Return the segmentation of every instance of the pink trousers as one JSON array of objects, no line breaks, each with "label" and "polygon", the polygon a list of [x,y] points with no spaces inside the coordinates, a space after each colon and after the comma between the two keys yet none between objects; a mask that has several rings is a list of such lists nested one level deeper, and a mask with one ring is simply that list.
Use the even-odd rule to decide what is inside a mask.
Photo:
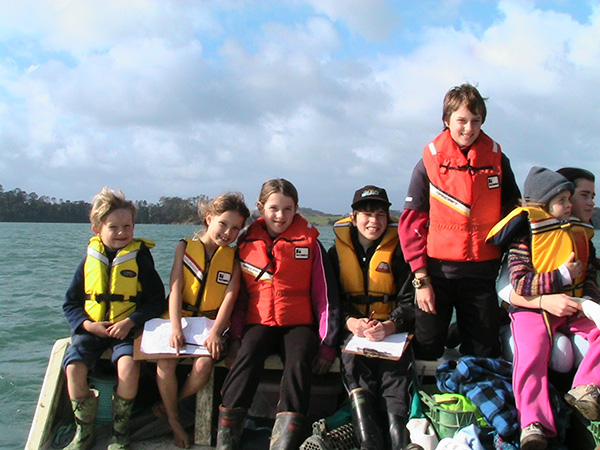
[{"label": "pink trousers", "polygon": [[[513,384],[516,406],[519,412],[520,424],[522,429],[534,422],[539,422],[547,431],[548,437],[556,436],[556,429],[549,396],[548,381],[548,370],[552,347],[543,316],[538,310],[519,309],[511,314],[511,325],[515,347],[513,365]],[[600,331],[596,326],[593,321],[583,316],[558,317],[548,314],[553,333],[559,331],[566,335],[579,334],[589,342],[589,348],[575,375],[573,382],[573,387],[594,383],[600,386]]]}]

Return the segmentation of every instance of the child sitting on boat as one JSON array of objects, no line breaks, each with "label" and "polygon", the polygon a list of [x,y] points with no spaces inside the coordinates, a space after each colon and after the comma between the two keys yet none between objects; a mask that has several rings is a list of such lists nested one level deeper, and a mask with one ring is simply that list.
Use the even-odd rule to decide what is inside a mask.
[{"label": "child sitting on boat", "polygon": [[72,329],[71,345],[67,350],[63,363],[66,376],[68,392],[75,417],[76,433],[67,449],[85,450],[91,448],[95,442],[94,421],[98,404],[98,392],[90,389],[87,379],[88,374],[105,350],[112,349],[111,361],[117,366],[118,382],[113,395],[112,429],[109,450],[129,449],[129,419],[138,388],[140,369],[139,363],[133,360],[133,331],[135,327],[142,327],[144,322],[163,313],[166,308],[164,286],[155,268],[150,250],[155,244],[148,240],[134,238],[135,207],[120,190],[113,191],[105,187],[94,198],[90,216],[91,226],[94,235],[89,242],[86,255],[77,268],[63,304],[63,311]]},{"label": "child sitting on boat", "polygon": [[[365,186],[355,192],[350,216],[336,222],[334,226],[335,243],[329,251],[333,267],[339,281],[342,310],[345,329],[343,347],[354,335],[374,341],[381,341],[388,335],[407,331],[412,332],[414,327],[414,290],[412,284],[412,273],[403,256],[398,240],[397,219],[390,217],[389,212],[390,203],[385,189],[374,186]],[[397,449],[405,448],[409,398],[408,393],[410,356],[405,353],[400,360],[373,358],[343,351],[341,355],[345,386],[352,402],[354,430],[361,448],[380,449],[386,448]]]},{"label": "child sitting on boat", "polygon": [[575,186],[560,174],[541,167],[533,167],[525,181],[524,206],[517,208],[490,231],[488,241],[502,245],[511,243],[508,260],[511,283],[518,296],[539,296],[537,307],[512,307],[510,315],[515,348],[513,367],[513,387],[522,430],[520,441],[522,450],[534,449],[539,450],[547,448],[549,438],[556,436],[557,432],[549,396],[548,367],[554,333],[559,331],[566,335],[579,334],[589,342],[589,348],[574,377],[572,388],[564,398],[590,420],[600,420],[600,376],[598,369],[600,362],[600,331],[592,320],[579,314],[582,309],[578,301],[567,303],[561,312],[548,313],[544,308],[545,294],[565,293],[574,298],[590,298],[596,301],[600,300],[600,294],[595,278],[586,271],[590,256],[590,242],[594,227],[571,216],[571,198]]},{"label": "child sitting on boat", "polygon": [[277,412],[270,443],[270,449],[297,449],[303,440],[303,427],[308,410],[313,372],[326,374],[335,358],[339,318],[339,311],[336,284],[326,253],[318,239],[319,232],[298,214],[298,193],[293,184],[285,179],[272,179],[263,184],[257,205],[261,215],[238,239],[239,253],[243,281],[233,314],[231,331],[234,338],[241,337],[241,346],[223,385],[217,436],[217,449],[239,449],[245,415],[258,388],[265,360],[270,354],[279,353],[284,361]]},{"label": "child sitting on boat", "polygon": [[178,402],[195,394],[208,382],[214,363],[224,357],[225,349],[223,335],[229,326],[229,321],[238,292],[240,280],[240,271],[235,248],[230,246],[234,243],[250,214],[242,195],[238,193],[229,193],[216,197],[210,204],[202,203],[198,207],[205,226],[204,232],[196,234],[193,239],[183,239],[177,245],[170,278],[169,315],[172,328],[172,334],[169,339],[169,345],[178,351],[186,346],[181,318],[203,316],[214,320],[210,333],[204,344],[210,355],[197,357],[187,378],[178,394],[176,367],[179,360],[173,358],[157,360],[157,382],[162,398],[165,412],[174,435],[174,442],[178,447],[189,448],[189,438],[180,421],[178,413]]}]

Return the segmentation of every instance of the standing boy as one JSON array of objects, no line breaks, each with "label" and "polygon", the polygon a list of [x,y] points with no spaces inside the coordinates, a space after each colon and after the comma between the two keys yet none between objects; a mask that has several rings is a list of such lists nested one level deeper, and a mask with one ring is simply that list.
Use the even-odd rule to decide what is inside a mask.
[{"label": "standing boy", "polygon": [[501,147],[480,129],[486,118],[486,103],[476,88],[468,83],[448,90],[444,100],[443,115],[444,131],[423,149],[423,156],[414,169],[399,226],[400,240],[405,257],[415,275],[414,283],[417,302],[415,340],[415,356],[421,359],[438,359],[443,353],[454,308],[461,342],[460,353],[483,357],[496,357],[500,356],[499,333],[499,312],[495,281],[500,264],[501,251],[498,246],[485,244],[485,239],[492,226],[517,205],[520,194],[508,159],[501,151]]},{"label": "standing boy", "polygon": [[[412,331],[414,316],[413,292],[411,284],[412,274],[403,256],[398,242],[397,221],[389,216],[390,203],[385,189],[374,186],[365,186],[355,192],[351,216],[334,223],[335,244],[329,251],[340,287],[343,315],[346,332],[344,347],[354,334],[378,342],[388,335],[404,331]],[[408,374],[409,358],[405,356],[399,361],[369,357],[342,352],[342,359],[344,382],[351,398],[355,432],[362,449],[403,448],[408,414]],[[389,428],[385,432],[380,425],[387,420]]]},{"label": "standing boy", "polygon": [[66,294],[63,311],[72,329],[71,345],[67,350],[63,364],[66,375],[68,391],[75,417],[76,433],[67,450],[87,450],[94,445],[94,421],[98,404],[98,392],[89,388],[87,376],[105,350],[112,349],[112,361],[117,367],[118,381],[113,397],[113,420],[109,450],[127,449],[129,445],[129,419],[137,391],[140,371],[139,362],[133,361],[133,328],[142,326],[148,319],[159,316],[166,308],[164,286],[154,266],[154,262],[149,249],[155,245],[152,241],[133,238],[135,211],[134,203],[126,200],[121,191],[112,191],[105,187],[94,198],[90,218],[93,235],[88,245],[87,255],[78,266],[71,284]]}]

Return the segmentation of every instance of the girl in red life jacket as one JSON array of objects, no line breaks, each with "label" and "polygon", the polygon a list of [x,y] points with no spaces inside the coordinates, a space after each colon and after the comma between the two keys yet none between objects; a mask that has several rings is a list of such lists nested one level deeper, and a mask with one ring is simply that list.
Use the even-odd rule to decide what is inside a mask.
[{"label": "girl in red life jacket", "polygon": [[235,360],[224,382],[219,417],[217,449],[235,449],[239,447],[244,417],[251,403],[259,383],[265,359],[271,354],[279,352],[284,363],[277,413],[270,444],[271,449],[297,448],[303,440],[303,425],[309,402],[312,372],[323,373],[328,371],[335,356],[336,339],[339,326],[339,312],[336,283],[325,250],[317,239],[319,232],[297,213],[298,195],[292,183],[283,179],[273,179],[263,184],[257,207],[261,215],[238,239],[240,261],[243,281],[232,319],[232,336],[241,335],[241,344]]},{"label": "girl in red life jacket", "polygon": [[215,320],[210,333],[204,344],[210,355],[197,357],[193,363],[191,371],[179,393],[175,371],[179,358],[161,359],[157,361],[157,381],[163,402],[164,409],[174,434],[174,442],[178,447],[189,448],[189,438],[180,421],[177,406],[178,402],[195,394],[207,383],[215,362],[224,356],[225,349],[222,337],[228,326],[239,288],[240,274],[239,265],[236,261],[236,250],[231,248],[250,213],[240,193],[227,193],[216,198],[209,204],[199,203],[199,214],[204,217],[205,230],[201,233],[197,233],[192,240],[188,239],[182,240],[177,245],[170,278],[169,315],[172,328],[172,334],[169,339],[169,345],[177,350],[187,347],[182,329],[182,316],[205,316]]}]

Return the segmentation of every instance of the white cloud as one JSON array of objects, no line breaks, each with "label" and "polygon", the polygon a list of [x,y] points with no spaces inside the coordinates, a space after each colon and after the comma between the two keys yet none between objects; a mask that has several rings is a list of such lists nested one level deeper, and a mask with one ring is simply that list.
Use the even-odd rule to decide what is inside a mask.
[{"label": "white cloud", "polygon": [[[122,188],[130,198],[155,201],[161,196],[215,195],[229,189],[240,189],[252,203],[263,180],[284,175],[298,185],[302,205],[333,212],[346,211],[354,189],[367,183],[385,186],[396,208],[401,208],[411,172],[425,144],[441,130],[441,102],[448,87],[467,81],[478,84],[490,110],[484,129],[501,143],[522,181],[532,163],[555,168],[566,164],[583,165],[600,174],[596,155],[600,94],[600,14],[597,6],[589,20],[582,23],[567,14],[536,9],[534,2],[499,1],[492,20],[477,22],[458,17],[472,2],[428,2],[433,14],[449,7],[459,20],[436,26],[424,21],[405,50],[346,54],[347,31],[374,41],[387,38],[399,40],[396,11],[383,1],[314,1],[308,14],[304,3],[230,2],[43,2],[27,17],[20,7],[29,3],[9,2],[0,20],[0,46],[9,50],[0,54],[0,146],[4,189],[18,188],[60,198],[88,199],[104,185]],[[261,19],[255,11],[271,7],[275,12]]]}]

